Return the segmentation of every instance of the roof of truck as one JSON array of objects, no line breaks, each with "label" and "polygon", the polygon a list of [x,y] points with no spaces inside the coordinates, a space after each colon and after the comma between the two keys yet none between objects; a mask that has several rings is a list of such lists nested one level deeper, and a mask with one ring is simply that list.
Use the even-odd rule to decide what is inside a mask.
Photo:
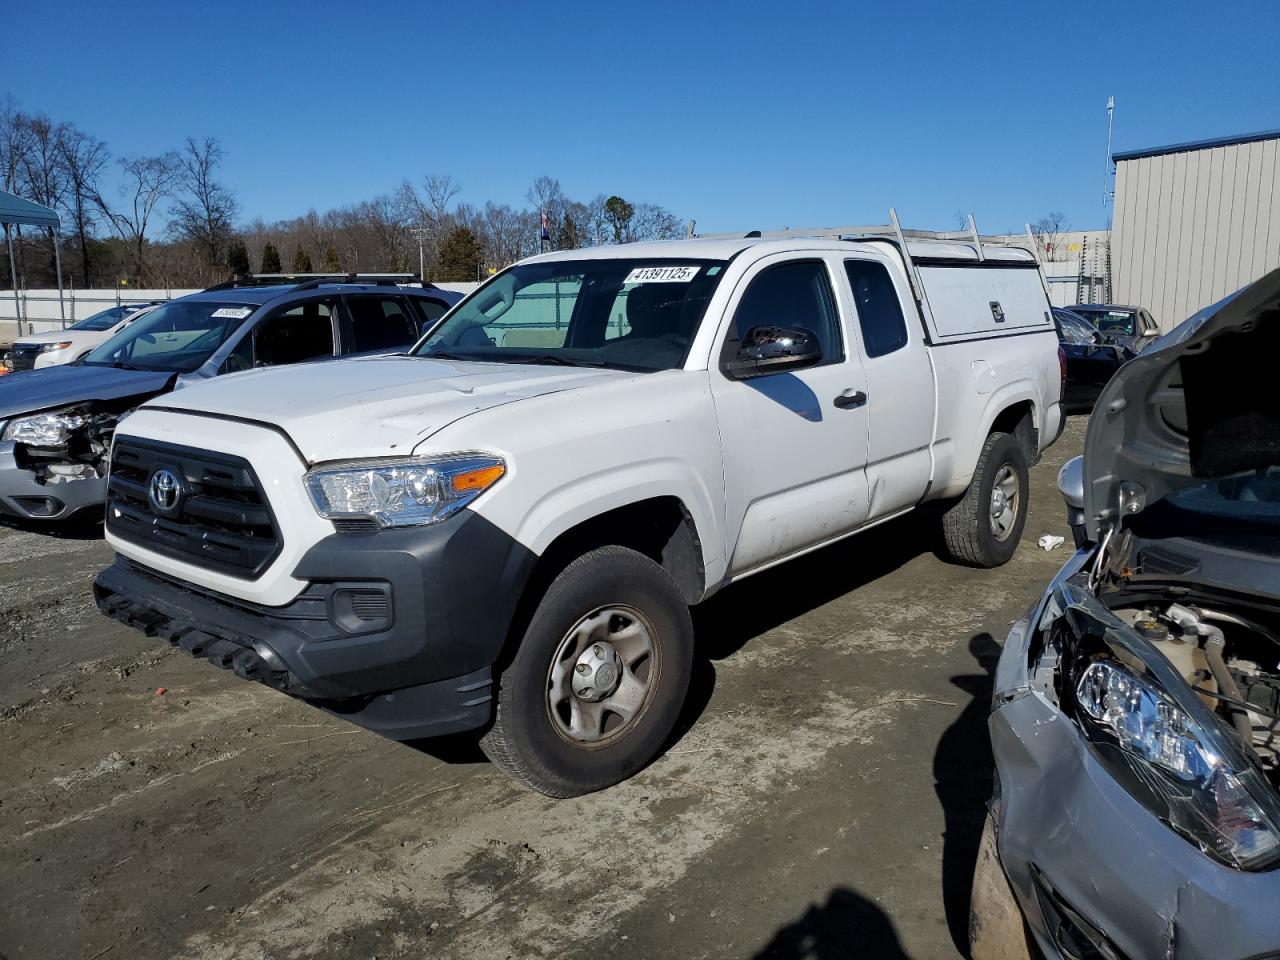
[{"label": "roof of truck", "polygon": [[[626,258],[631,259],[693,259],[726,260],[749,248],[764,248],[761,253],[803,250],[819,250],[870,249],[865,242],[894,242],[891,236],[849,238],[788,236],[782,237],[720,236],[713,237],[606,245],[560,251],[532,257],[531,261]],[[907,238],[907,246],[913,257],[943,260],[974,261],[979,259],[972,242],[956,240],[939,240]],[[982,248],[985,259],[1020,262],[1034,261],[1034,254],[1023,248],[984,243]]]}]

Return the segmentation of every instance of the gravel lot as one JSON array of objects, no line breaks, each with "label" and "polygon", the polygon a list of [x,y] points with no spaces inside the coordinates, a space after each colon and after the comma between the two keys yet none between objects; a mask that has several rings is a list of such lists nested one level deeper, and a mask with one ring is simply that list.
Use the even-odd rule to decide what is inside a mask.
[{"label": "gravel lot", "polygon": [[[966,947],[968,885],[992,770],[985,730],[991,671],[1009,624],[1024,612],[1071,549],[1055,473],[1082,445],[1085,421],[1076,417],[1032,475],[1031,512],[1019,554],[1006,568],[980,572],[942,563],[929,517],[907,517],[728,589],[696,613],[703,656],[681,734],[661,758],[628,784],[576,801],[552,801],[509,784],[465,743],[404,745],[380,739],[104,619],[93,606],[88,584],[111,555],[96,529],[64,530],[56,537],[0,526],[0,836],[0,959],[65,957],[91,960],[424,957],[954,957]],[[1046,531],[1067,536],[1069,545],[1046,555],[1034,542]]]}]

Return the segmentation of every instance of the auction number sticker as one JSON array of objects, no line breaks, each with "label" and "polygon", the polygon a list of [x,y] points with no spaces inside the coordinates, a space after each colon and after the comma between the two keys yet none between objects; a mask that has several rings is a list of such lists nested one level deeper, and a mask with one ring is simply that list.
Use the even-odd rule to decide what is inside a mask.
[{"label": "auction number sticker", "polygon": [[687,283],[694,279],[701,267],[694,265],[681,265],[679,266],[660,266],[635,268],[629,273],[624,282],[626,284],[662,282],[674,282]]},{"label": "auction number sticker", "polygon": [[242,319],[248,316],[253,312],[253,308],[249,307],[224,307],[216,310],[212,313],[211,318],[216,319]]}]

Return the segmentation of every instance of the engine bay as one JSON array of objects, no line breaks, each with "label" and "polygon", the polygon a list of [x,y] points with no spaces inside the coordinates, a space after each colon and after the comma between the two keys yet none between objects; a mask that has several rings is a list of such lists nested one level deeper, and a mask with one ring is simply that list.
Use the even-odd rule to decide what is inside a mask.
[{"label": "engine bay", "polygon": [[[109,404],[93,404],[44,416],[42,422],[14,436],[14,456],[17,466],[34,474],[35,481],[46,486],[106,477],[112,437],[120,418],[141,400],[137,397]],[[27,422],[38,420],[34,417]]]}]

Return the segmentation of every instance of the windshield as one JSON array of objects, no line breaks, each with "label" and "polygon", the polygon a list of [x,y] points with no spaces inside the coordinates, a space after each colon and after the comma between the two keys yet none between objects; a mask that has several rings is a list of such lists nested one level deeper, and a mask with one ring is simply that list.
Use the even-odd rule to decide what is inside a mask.
[{"label": "windshield", "polygon": [[412,353],[417,356],[481,361],[555,363],[648,371],[671,369],[680,365],[725,267],[726,261],[610,258],[520,264],[506,271],[465,300]]},{"label": "windshield", "polygon": [[139,306],[118,306],[99,312],[72,325],[67,329],[76,330],[101,332],[109,329],[118,323],[125,317],[142,308]]},{"label": "windshield", "polygon": [[1071,307],[1072,311],[1083,316],[1101,332],[1105,334],[1115,334],[1129,336],[1135,334],[1136,312],[1131,310],[1101,308],[1099,309],[1077,307]]},{"label": "windshield", "polygon": [[256,308],[252,305],[201,300],[177,300],[161,306],[128,327],[88,354],[83,362],[92,365],[118,366],[137,369],[188,372],[198,368]]}]

